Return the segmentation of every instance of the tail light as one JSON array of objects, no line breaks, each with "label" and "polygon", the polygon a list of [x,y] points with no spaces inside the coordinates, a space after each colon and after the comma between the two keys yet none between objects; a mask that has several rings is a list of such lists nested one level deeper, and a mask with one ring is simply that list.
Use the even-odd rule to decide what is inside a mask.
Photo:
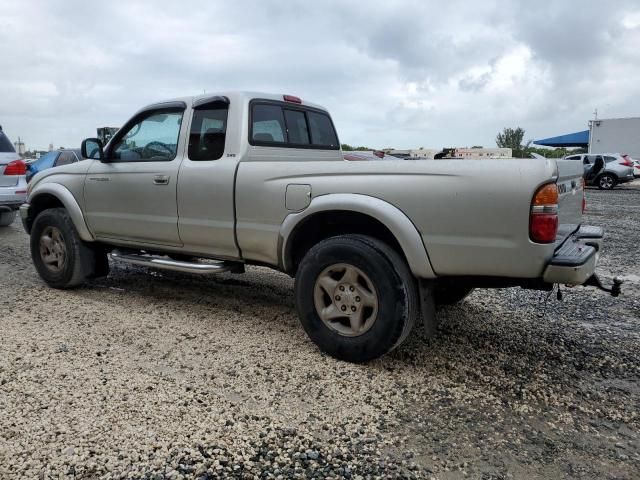
[{"label": "tail light", "polygon": [[298,97],[291,95],[283,95],[283,99],[284,101],[293,103],[300,104],[302,103],[302,100]]},{"label": "tail light", "polygon": [[11,162],[7,164],[3,173],[3,174],[7,176],[18,175],[25,175],[27,170],[26,165],[24,161],[20,159]]},{"label": "tail light", "polygon": [[532,200],[531,205],[529,230],[530,238],[533,242],[540,243],[553,243],[556,239],[558,227],[558,191],[556,183],[552,183],[541,186],[536,192]]},{"label": "tail light", "polygon": [[625,154],[620,156],[624,159],[619,163],[622,165],[630,167],[634,164],[632,160],[630,159],[629,155]]}]

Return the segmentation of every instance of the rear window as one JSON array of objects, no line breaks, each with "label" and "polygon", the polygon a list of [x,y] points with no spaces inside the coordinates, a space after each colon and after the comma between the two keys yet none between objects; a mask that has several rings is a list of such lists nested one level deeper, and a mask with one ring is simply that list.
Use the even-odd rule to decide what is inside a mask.
[{"label": "rear window", "polygon": [[331,148],[337,147],[337,137],[330,119],[328,115],[314,112],[308,112],[308,117],[312,141],[313,145],[330,147]]},{"label": "rear window", "polygon": [[310,143],[309,134],[304,111],[285,110],[285,116],[288,134],[289,136],[289,143],[296,144],[307,145]]},{"label": "rear window", "polygon": [[337,136],[330,118],[327,114],[307,107],[294,107],[288,104],[270,103],[252,103],[251,111],[250,140],[251,145],[338,150],[339,146]]},{"label": "rear window", "polygon": [[252,140],[257,142],[282,143],[286,142],[286,129],[284,119],[283,111],[280,106],[272,105],[266,105],[258,104],[253,107],[252,118]]},{"label": "rear window", "polygon": [[0,132],[0,152],[5,153],[15,153],[15,151],[14,147],[4,133]]}]

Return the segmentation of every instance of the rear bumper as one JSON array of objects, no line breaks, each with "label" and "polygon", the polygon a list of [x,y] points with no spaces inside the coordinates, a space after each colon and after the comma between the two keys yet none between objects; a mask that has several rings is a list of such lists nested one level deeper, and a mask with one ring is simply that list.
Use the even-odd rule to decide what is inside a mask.
[{"label": "rear bumper", "polygon": [[626,183],[634,180],[635,178],[633,170],[632,172],[625,176],[619,178],[618,182],[621,183]]},{"label": "rear bumper", "polygon": [[25,177],[21,176],[18,180],[17,184],[9,187],[5,186],[0,186],[0,205],[9,207],[13,210],[17,210],[22,203],[26,200],[27,194],[27,183]]},{"label": "rear bumper", "polygon": [[595,272],[604,234],[603,228],[588,226],[582,226],[567,239],[555,252],[544,272],[543,277],[544,282],[551,283],[578,285],[584,284]]}]

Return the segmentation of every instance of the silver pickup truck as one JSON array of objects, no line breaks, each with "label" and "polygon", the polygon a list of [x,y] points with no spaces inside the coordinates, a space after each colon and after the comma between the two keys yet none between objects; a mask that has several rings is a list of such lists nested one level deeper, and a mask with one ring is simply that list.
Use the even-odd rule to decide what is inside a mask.
[{"label": "silver pickup truck", "polygon": [[420,317],[431,332],[436,322],[435,305],[459,302],[475,288],[519,287],[548,290],[555,284],[598,284],[594,273],[603,236],[602,228],[581,225],[584,197],[581,163],[548,159],[442,160],[411,160],[345,161],[331,117],[323,107],[289,95],[235,92],[176,99],[150,105],[137,112],[104,147],[97,139],[86,139],[81,146],[87,161],[39,172],[30,183],[27,203],[20,208],[24,227],[31,236],[31,253],[37,272],[53,288],[73,288],[88,279],[109,274],[109,260],[206,275],[227,271],[242,273],[245,265],[264,265],[294,276],[296,306],[304,329],[320,349],[340,359],[359,362],[377,358],[403,343]]}]

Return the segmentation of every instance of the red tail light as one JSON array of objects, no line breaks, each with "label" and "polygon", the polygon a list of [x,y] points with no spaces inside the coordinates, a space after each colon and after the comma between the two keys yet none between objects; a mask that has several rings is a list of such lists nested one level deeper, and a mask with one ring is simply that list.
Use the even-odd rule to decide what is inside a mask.
[{"label": "red tail light", "polygon": [[541,186],[536,192],[532,200],[531,206],[529,230],[530,238],[533,242],[540,243],[553,243],[556,239],[558,227],[558,217],[557,213],[558,205],[558,191],[556,183],[552,183]]},{"label": "red tail light", "polygon": [[26,165],[24,161],[20,159],[11,162],[7,164],[3,173],[3,174],[8,176],[11,175],[26,175]]},{"label": "red tail light", "polygon": [[622,165],[627,166],[633,166],[633,162],[629,161],[631,160],[625,159],[621,162]]}]

